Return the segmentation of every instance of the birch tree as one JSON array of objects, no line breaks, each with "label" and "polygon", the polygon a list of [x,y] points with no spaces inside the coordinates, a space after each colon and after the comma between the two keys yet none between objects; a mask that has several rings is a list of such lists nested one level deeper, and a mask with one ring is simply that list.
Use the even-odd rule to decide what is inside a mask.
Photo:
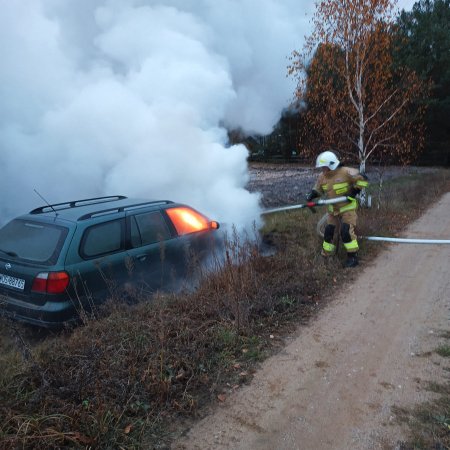
[{"label": "birch tree", "polygon": [[423,146],[423,107],[417,107],[417,100],[425,96],[426,88],[413,71],[393,65],[394,27],[394,2],[390,0],[323,0],[316,3],[316,10],[313,20],[313,32],[307,39],[302,52],[294,51],[289,71],[298,77],[297,96],[306,103],[308,110],[306,116],[309,138],[303,145],[306,153],[318,153],[317,143],[322,147],[330,146],[339,151],[344,158],[358,161],[361,173],[365,172],[367,160],[373,158],[378,161],[388,159],[404,163],[410,162]]}]

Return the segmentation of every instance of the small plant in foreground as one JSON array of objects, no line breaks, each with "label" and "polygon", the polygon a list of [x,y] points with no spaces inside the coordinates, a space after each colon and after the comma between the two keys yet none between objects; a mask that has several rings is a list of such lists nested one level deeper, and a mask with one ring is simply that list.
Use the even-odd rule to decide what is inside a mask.
[{"label": "small plant in foreground", "polygon": [[443,357],[450,357],[450,345],[441,345],[435,350],[437,354],[438,354]]}]

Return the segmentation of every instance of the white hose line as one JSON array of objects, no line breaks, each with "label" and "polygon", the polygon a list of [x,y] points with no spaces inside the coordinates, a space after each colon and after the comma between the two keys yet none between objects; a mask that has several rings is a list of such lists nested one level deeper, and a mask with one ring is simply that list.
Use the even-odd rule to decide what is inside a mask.
[{"label": "white hose line", "polygon": [[[359,238],[365,239],[371,241],[377,241],[397,243],[424,244],[450,244],[450,240],[430,239],[423,239],[401,238],[380,237],[370,236],[362,236]],[[266,210],[261,213],[262,215],[308,207],[312,207],[317,206],[337,203],[345,201],[349,201],[347,197],[339,197],[337,198],[324,200],[320,200],[316,202],[308,202],[314,205],[306,204],[302,204],[280,207]]]},{"label": "white hose line", "polygon": [[422,239],[400,238],[378,237],[372,236],[361,236],[361,238],[371,241],[380,241],[398,243],[424,244],[450,244],[450,240],[428,239]]}]

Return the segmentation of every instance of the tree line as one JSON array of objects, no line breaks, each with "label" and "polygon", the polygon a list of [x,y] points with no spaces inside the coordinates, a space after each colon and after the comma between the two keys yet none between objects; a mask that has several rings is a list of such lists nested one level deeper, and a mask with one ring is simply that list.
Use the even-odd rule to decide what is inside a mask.
[{"label": "tree line", "polygon": [[313,23],[313,30],[302,50],[293,52],[288,72],[297,79],[296,100],[284,113],[271,135],[247,138],[247,143],[253,157],[268,158],[278,157],[287,160],[297,158],[309,160],[320,151],[329,148],[335,149],[344,161],[355,164],[364,172],[366,164],[417,163],[449,166],[450,162],[450,136],[447,123],[450,115],[450,0],[421,0],[415,3],[411,11],[396,13],[394,0],[322,0],[317,3]]}]

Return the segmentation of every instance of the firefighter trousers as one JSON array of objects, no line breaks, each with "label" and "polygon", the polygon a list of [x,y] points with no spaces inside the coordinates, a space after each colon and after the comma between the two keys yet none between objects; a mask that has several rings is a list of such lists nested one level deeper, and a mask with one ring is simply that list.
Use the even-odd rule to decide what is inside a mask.
[{"label": "firefighter trousers", "polygon": [[333,255],[336,251],[336,235],[335,230],[340,228],[340,236],[347,252],[348,253],[356,253],[359,249],[357,238],[355,231],[357,220],[357,214],[355,210],[347,211],[337,215],[328,214],[327,219],[327,224],[325,228],[322,253],[326,256]]}]

